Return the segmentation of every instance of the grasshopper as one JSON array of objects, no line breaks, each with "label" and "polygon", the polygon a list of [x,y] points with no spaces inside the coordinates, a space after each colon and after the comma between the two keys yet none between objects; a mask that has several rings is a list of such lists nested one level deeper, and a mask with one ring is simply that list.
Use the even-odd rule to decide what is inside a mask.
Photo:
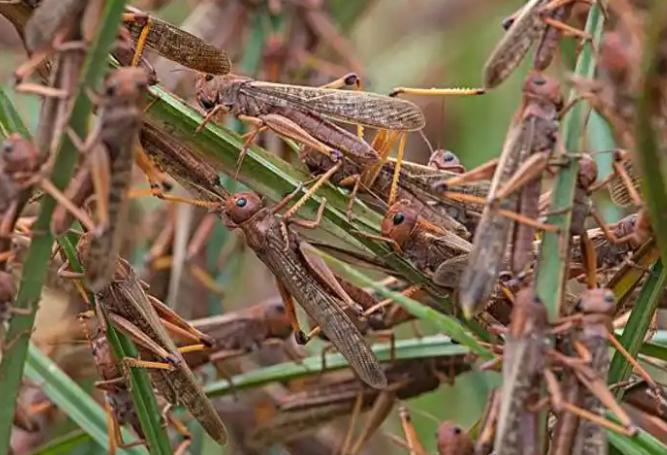
[{"label": "grasshopper", "polygon": [[585,39],[589,38],[587,34],[566,25],[563,21],[567,20],[573,4],[576,0],[529,0],[521,9],[513,19],[507,31],[495,48],[484,66],[483,75],[484,87],[493,88],[500,84],[514,71],[533,44],[538,40],[540,41],[534,64],[534,68],[539,71],[543,70],[550,64],[562,31]]},{"label": "grasshopper", "polygon": [[[209,336],[213,341],[213,346],[204,352],[208,361],[215,363],[238,355],[242,355],[260,348],[272,342],[281,342],[288,338],[293,332],[282,301],[273,299],[232,312],[221,315],[190,321],[191,326]],[[195,366],[191,360],[198,354],[193,352],[186,355],[186,359],[191,367]]]},{"label": "grasshopper", "polygon": [[162,56],[197,71],[212,74],[220,75],[229,73],[231,66],[231,61],[225,52],[182,29],[151,15],[144,13],[133,7],[127,7],[128,11],[123,18],[124,22],[136,44],[136,48],[133,66],[137,64],[145,46],[155,50]]},{"label": "grasshopper", "polygon": [[[133,162],[134,150],[142,123],[142,112],[141,103],[148,84],[147,73],[141,68],[121,68],[111,73],[105,82],[105,93],[101,103],[102,111],[98,127],[84,145],[78,140],[81,151],[90,151],[86,164],[80,168],[64,195],[74,205],[81,205],[95,189],[98,196],[97,203],[99,218],[99,225],[94,227],[94,233],[88,253],[86,275],[87,287],[96,292],[104,289],[112,278],[115,268],[115,259],[120,249],[127,212],[127,200]],[[56,211],[52,220],[52,230],[57,233],[63,232],[71,222],[67,207],[61,206]]]},{"label": "grasshopper", "polygon": [[454,288],[467,261],[468,255],[472,249],[472,245],[464,239],[429,222],[421,216],[418,208],[413,207],[410,201],[403,200],[395,203],[387,211],[381,225],[381,231],[382,235],[393,241],[394,248],[419,269],[431,276],[436,284],[450,288]]},{"label": "grasshopper", "polygon": [[0,265],[9,259],[11,242],[9,240],[23,203],[27,198],[27,191],[37,182],[36,178],[42,162],[38,151],[31,142],[14,133],[9,136],[3,143],[0,155]]},{"label": "grasshopper", "polygon": [[529,404],[538,401],[545,362],[547,346],[547,334],[548,326],[546,309],[530,287],[524,287],[516,294],[512,313],[511,322],[503,353],[503,383],[494,448],[497,455],[516,454],[539,454],[537,441],[538,417],[537,413],[528,409]]},{"label": "grasshopper", "polygon": [[344,453],[358,453],[368,439],[390,412],[396,398],[407,399],[436,389],[443,379],[450,381],[458,374],[468,369],[469,365],[462,356],[433,358],[426,361],[409,360],[396,362],[385,369],[389,386],[382,391],[371,388],[355,379],[342,379],[327,385],[315,387],[288,395],[279,401],[278,406],[279,414],[271,420],[261,425],[248,436],[255,447],[289,440],[319,427],[337,418],[353,413],[352,419],[361,412],[371,409],[371,416],[367,425],[354,443],[346,440]]},{"label": "grasshopper", "polygon": [[[106,334],[102,324],[96,327],[93,334],[84,322],[84,331],[89,342],[97,371],[102,380],[95,383],[96,387],[104,391],[105,399],[110,409],[113,418],[109,427],[109,441],[120,447],[126,447],[143,443],[145,437],[137,414],[132,401],[129,389],[129,384],[112,352],[111,347],[106,338]],[[127,445],[123,441],[119,426],[129,424],[139,437],[139,441]]]},{"label": "grasshopper", "polygon": [[[272,208],[265,208],[259,196],[253,193],[238,193],[225,200],[223,211],[230,228],[242,228],[246,241],[277,279],[278,287],[292,321],[299,341],[305,343],[305,335],[298,327],[292,301],[293,295],[311,317],[320,325],[322,331],[347,360],[363,381],[376,388],[385,388],[386,379],[380,365],[361,334],[345,311],[344,306],[355,306],[350,297],[343,291],[333,275],[323,262],[307,251],[308,246],[289,225],[293,224],[307,228],[314,228],[319,220],[309,221],[288,218],[289,214],[302,204],[300,200],[281,220],[276,215],[296,194],[290,194]],[[320,206],[318,219],[325,205]]]},{"label": "grasshopper", "polygon": [[[540,176],[556,144],[558,127],[557,116],[561,101],[558,82],[537,73],[530,73],[524,84],[524,98],[508,133],[500,159],[497,165],[482,217],[477,227],[473,250],[470,255],[470,261],[461,278],[459,300],[465,314],[470,315],[482,309],[495,286],[510,235],[513,241],[510,265],[513,273],[520,273],[529,265],[532,253],[532,244],[535,228],[552,229],[535,221],[539,213]],[[464,180],[466,173],[454,180]]]},{"label": "grasshopper", "polygon": [[372,93],[280,84],[257,81],[236,75],[217,76],[202,74],[197,81],[197,98],[201,106],[208,112],[202,126],[220,111],[229,111],[238,118],[254,124],[255,128],[248,137],[239,158],[240,163],[250,142],[255,138],[261,128],[266,126],[281,136],[289,138],[329,156],[336,150],[364,165],[375,163],[378,158],[377,152],[362,139],[336,125],[331,121],[361,125],[367,127],[407,132],[420,130],[425,124],[424,116],[417,106],[408,101]]},{"label": "grasshopper", "polygon": [[[189,333],[191,338],[210,344],[207,337],[194,329],[166,306],[149,297],[145,292],[143,286],[128,263],[118,258],[113,279],[106,287],[96,294],[97,299],[102,315],[116,327],[132,336],[139,345],[148,362],[132,359],[124,359],[125,364],[129,366],[148,366],[154,369],[151,375],[154,385],[170,404],[184,404],[193,417],[197,419],[209,435],[220,444],[224,444],[227,438],[224,425],[211,403],[204,394],[197,380],[169,335],[159,316],[167,320],[182,334]],[[80,254],[86,258],[85,250],[88,246],[85,237],[80,242]]]}]

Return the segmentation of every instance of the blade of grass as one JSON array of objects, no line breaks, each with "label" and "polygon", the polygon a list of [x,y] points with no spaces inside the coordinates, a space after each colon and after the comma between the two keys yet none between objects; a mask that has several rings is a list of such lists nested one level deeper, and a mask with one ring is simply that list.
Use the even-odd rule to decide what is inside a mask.
[{"label": "blade of grass", "polygon": [[[26,315],[15,314],[11,321],[7,336],[11,344],[4,353],[0,366],[0,387],[5,397],[9,397],[5,406],[0,407],[0,454],[8,450],[16,396],[19,388],[35,316],[48,266],[53,240],[50,230],[50,219],[55,206],[55,201],[47,195],[41,203],[37,220],[33,228],[33,238],[25,260],[18,293],[14,305],[18,308],[32,310]],[[98,85],[107,69],[107,55],[115,41],[122,14],[126,3],[124,0],[109,0],[106,4],[101,18],[99,30],[88,48],[89,52],[85,59],[80,86],[74,99],[69,126],[80,137],[86,137],[87,124],[91,109],[91,103],[85,91],[92,90]],[[63,135],[55,161],[51,178],[54,184],[59,188],[64,188],[71,178],[78,153],[68,135]]]},{"label": "blade of grass", "polygon": [[[620,340],[621,343],[632,357],[636,357],[642,345],[645,336],[657,307],[662,299],[667,278],[667,272],[660,261],[652,268],[650,275],[643,286],[633,308]],[[609,371],[608,380],[610,384],[624,381],[628,379],[632,371],[632,367],[620,353],[616,352],[613,356]],[[622,398],[623,389],[619,388],[616,394],[618,399]]]},{"label": "blade of grass", "polygon": [[80,446],[91,442],[92,440],[89,434],[81,430],[76,430],[61,436],[57,437],[51,440],[34,450],[30,455],[50,455],[71,454]]},{"label": "blade of grass", "polygon": [[0,86],[0,133],[5,139],[12,133],[18,133],[25,138],[30,138],[30,134],[16,109],[7,94],[4,88]]},{"label": "blade of grass", "polygon": [[646,431],[639,429],[638,433],[634,436],[631,437],[609,431],[608,432],[609,442],[624,454],[633,454],[662,455],[667,453],[667,446],[658,440]]},{"label": "blade of grass", "polygon": [[[565,269],[569,248],[569,236],[571,220],[571,210],[579,165],[576,160],[571,160],[568,165],[560,170],[556,179],[551,202],[552,213],[547,219],[547,223],[560,227],[560,233],[545,232],[538,261],[536,281],[536,291],[547,307],[551,322],[558,318],[560,302],[562,301],[565,277]],[[566,114],[562,133],[565,149],[571,153],[581,150],[581,140],[586,137],[584,124],[586,107],[580,101]],[[594,3],[590,9],[585,30],[593,39],[593,47],[598,48],[604,24],[604,16],[598,3]],[[595,67],[593,48],[590,43],[586,43],[577,59],[574,74],[579,77],[593,78]],[[573,100],[578,96],[573,89],[568,99]]]},{"label": "blade of grass", "polygon": [[667,164],[664,158],[664,145],[658,131],[654,128],[656,119],[661,118],[662,114],[661,104],[664,100],[664,89],[663,84],[665,55],[660,53],[663,46],[663,31],[667,25],[667,2],[654,2],[651,16],[652,20],[649,29],[649,33],[643,53],[644,57],[643,68],[644,84],[638,103],[636,128],[638,148],[637,159],[642,175],[641,183],[645,204],[649,211],[651,221],[663,263],[667,263],[667,230],[660,228],[667,224],[667,189],[665,185],[667,178]]},{"label": "blade of grass", "polygon": [[[168,455],[172,452],[168,437],[160,419],[161,413],[157,403],[149,376],[145,369],[137,368],[128,368],[129,378],[131,382],[130,392],[132,396],[132,400],[148,445],[151,449],[151,453]],[[130,338],[117,331],[111,326],[107,326],[107,339],[112,348],[117,359],[132,358],[138,358],[138,353]],[[82,273],[83,269],[76,254],[74,235],[65,235],[58,241],[73,272]],[[88,294],[93,308],[95,307],[93,294]]]},{"label": "blade of grass", "polygon": [[[323,370],[322,355],[315,355],[298,362],[287,362],[251,371],[237,375],[231,378],[232,387],[227,380],[217,381],[206,386],[205,391],[208,395],[213,397],[227,394],[237,390],[252,388],[278,381],[285,381],[320,374]],[[404,340],[400,340],[395,343],[395,360],[401,360],[427,358],[438,356],[451,356],[469,353],[469,349],[464,346],[454,343],[450,338],[440,335]],[[326,372],[348,367],[347,361],[339,353],[325,355]],[[373,345],[372,349],[380,361],[391,361],[391,345],[387,343]]]},{"label": "blade of grass", "polygon": [[[40,384],[43,391],[56,406],[65,413],[91,437],[100,446],[108,450],[107,423],[105,411],[83,390],[73,381],[55,364],[36,347],[30,343],[25,371],[26,376],[36,383]],[[127,454],[146,454],[147,452],[142,446],[126,449]],[[125,438],[130,435],[126,431]]]}]

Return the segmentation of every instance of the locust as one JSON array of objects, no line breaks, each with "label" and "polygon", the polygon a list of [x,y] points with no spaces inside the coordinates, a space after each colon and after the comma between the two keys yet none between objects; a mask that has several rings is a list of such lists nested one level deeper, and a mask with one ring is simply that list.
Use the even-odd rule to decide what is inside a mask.
[{"label": "locust", "polygon": [[537,432],[538,426],[538,414],[527,407],[532,403],[538,403],[546,355],[548,326],[546,308],[530,287],[524,287],[515,296],[510,325],[503,351],[503,381],[494,448],[497,455],[518,454],[532,454],[539,453]]},{"label": "locust", "polygon": [[509,28],[490,55],[484,67],[483,74],[484,87],[489,88],[495,87],[504,81],[519,64],[534,43],[540,40],[533,68],[540,71],[545,69],[551,61],[562,31],[585,39],[589,38],[587,34],[567,25],[562,21],[567,20],[573,4],[576,0],[529,0],[512,20]]},{"label": "locust", "polygon": [[[437,450],[439,455],[473,455],[475,452],[473,440],[459,425],[452,421],[446,420],[439,424],[435,434]],[[405,440],[399,443],[405,447],[410,455],[425,455],[428,453],[424,448],[419,438],[408,409],[405,405],[399,408],[399,414]]]},{"label": "locust", "polygon": [[[530,73],[524,84],[522,103],[508,132],[493,178],[482,216],[477,227],[475,239],[469,262],[461,278],[459,302],[465,314],[472,315],[483,308],[495,286],[509,238],[512,238],[511,270],[515,273],[523,272],[530,264],[534,232],[536,228],[553,230],[553,226],[543,225],[535,220],[539,214],[540,177],[557,142],[558,123],[557,117],[561,102],[559,86],[556,81],[538,73]],[[462,174],[458,179],[463,180],[466,174]]]},{"label": "locust", "polygon": [[[87,162],[78,170],[64,195],[74,206],[80,206],[95,191],[97,198],[98,225],[84,216],[87,226],[93,230],[93,234],[87,260],[86,283],[91,290],[97,292],[105,288],[112,278],[115,268],[115,259],[121,246],[123,231],[127,215],[128,194],[134,157],[134,152],[142,122],[142,100],[148,85],[147,73],[142,68],[120,68],[111,73],[105,82],[104,96],[101,102],[101,113],[98,127],[83,144],[79,139],[78,144],[81,150],[88,153],[86,157]],[[69,214],[73,211],[62,205],[55,212],[51,224],[53,232],[62,233],[72,223]]]},{"label": "locust", "polygon": [[[95,365],[101,380],[96,382],[95,386],[104,391],[105,400],[109,407],[113,418],[109,427],[109,441],[120,447],[127,447],[142,444],[145,437],[136,411],[134,407],[129,389],[129,383],[112,351],[107,339],[103,324],[99,324],[91,331],[84,322],[84,331],[89,342]],[[123,442],[119,426],[129,424],[138,436],[140,440],[127,444]],[[81,319],[85,319],[82,314]]]},{"label": "locust", "polygon": [[279,135],[296,141],[329,156],[338,151],[364,165],[370,165],[378,160],[378,153],[362,139],[338,126],[334,122],[359,125],[367,127],[405,132],[421,130],[425,124],[424,116],[417,106],[408,101],[372,93],[271,83],[258,81],[236,75],[215,76],[203,73],[197,80],[197,98],[201,106],[208,112],[202,126],[221,111],[229,111],[238,118],[254,124],[255,128],[247,138],[245,147],[239,157],[239,164],[250,142],[254,139],[262,127],[267,127]]},{"label": "locust", "polygon": [[[101,2],[97,0],[92,1],[82,0],[43,0],[30,16],[25,26],[24,36],[26,47],[30,53],[30,58],[16,69],[14,75],[16,80],[21,81],[30,74],[51,54],[58,49],[74,44],[71,40],[77,40],[77,33],[82,32],[84,41],[90,37],[90,33],[95,25]],[[77,29],[81,23],[81,30]],[[52,91],[47,93],[58,94]]]},{"label": "locust", "polygon": [[230,73],[231,65],[230,59],[225,52],[184,30],[167,22],[132,7],[127,7],[128,11],[123,17],[124,23],[136,44],[135,56],[133,62],[133,66],[137,64],[143,52],[144,46],[148,47],[156,51],[162,56],[168,59],[200,72],[219,75]]},{"label": "locust", "polygon": [[[562,326],[555,330],[559,331],[573,322],[579,327],[572,336],[572,346],[577,355],[574,361],[563,359],[564,364],[569,366],[582,387],[577,397],[585,413],[579,413],[580,420],[574,436],[558,442],[564,447],[572,446],[571,452],[562,453],[589,454],[607,453],[607,438],[605,428],[613,428],[621,433],[632,435],[636,430],[626,412],[616,401],[606,385],[609,365],[608,341],[630,362],[635,369],[655,390],[660,390],[644,369],[633,359],[616,339],[611,331],[613,314],[616,306],[614,294],[607,288],[592,288],[582,292],[581,296],[574,309],[577,313],[570,318],[565,318]],[[607,409],[611,410],[620,422],[621,426],[608,423],[600,415]],[[584,359],[584,363],[577,362],[576,359]]]},{"label": "locust", "polygon": [[395,203],[387,211],[381,225],[381,232],[384,237],[393,240],[392,244],[396,250],[419,269],[431,277],[436,284],[449,288],[456,287],[463,269],[468,259],[468,255],[472,250],[472,245],[466,240],[438,226],[431,223],[421,216],[419,210],[408,201],[404,200]]},{"label": "locust", "polygon": [[[206,360],[214,363],[259,349],[274,342],[282,342],[294,333],[281,300],[272,299],[238,310],[220,315],[189,321],[193,327],[210,337],[213,343],[211,347],[203,351],[206,356]],[[190,366],[194,368],[197,364],[192,362],[198,353],[194,352],[185,356]]]},{"label": "locust", "polygon": [[42,162],[38,151],[32,143],[14,132],[2,144],[2,151],[0,155],[0,264],[6,263],[10,256],[10,237],[22,206],[27,199],[27,192],[39,179],[39,172]]},{"label": "locust", "polygon": [[[120,258],[116,261],[116,267],[113,279],[105,288],[95,294],[102,316],[117,328],[130,335],[141,347],[142,357],[147,360],[127,359],[122,360],[127,366],[148,367],[152,369],[151,376],[154,386],[169,403],[176,405],[181,404],[185,406],[194,418],[198,420],[207,433],[219,444],[225,444],[227,437],[225,427],[219,416],[209,400],[204,394],[197,380],[169,335],[162,320],[168,320],[180,334],[190,334],[190,338],[209,345],[208,337],[195,330],[170,309],[147,295],[143,286],[128,263]],[[83,257],[87,257],[85,251],[88,246],[85,237],[80,241],[79,254]]]},{"label": "locust", "polygon": [[[272,208],[265,207],[259,196],[253,193],[246,192],[233,195],[224,202],[223,212],[229,228],[239,228],[244,232],[247,243],[277,279],[278,287],[294,326],[298,341],[305,343],[305,336],[299,328],[294,311],[292,296],[319,325],[323,333],[343,355],[364,382],[376,388],[384,388],[387,383],[380,365],[361,334],[345,311],[345,306],[352,307],[356,305],[342,289],[331,272],[321,260],[308,251],[308,244],[301,240],[291,225],[296,225],[307,228],[314,228],[320,220],[311,221],[289,218],[295,207],[299,207],[303,200],[298,202],[280,220],[276,215],[296,194],[290,194]],[[325,205],[320,205],[318,219]]]},{"label": "locust", "polygon": [[381,391],[371,388],[355,379],[344,378],[329,384],[310,388],[301,392],[294,392],[279,400],[277,416],[265,423],[259,425],[257,429],[248,435],[248,440],[252,441],[253,447],[259,447],[295,438],[307,432],[312,432],[317,428],[335,419],[352,413],[351,430],[355,427],[356,415],[364,411],[370,410],[370,417],[356,441],[352,442],[352,435],[348,434],[343,445],[347,449],[343,453],[359,453],[363,445],[391,411],[395,399],[407,399],[436,389],[443,380],[452,381],[455,376],[468,369],[469,365],[462,355],[452,357],[437,357],[426,360],[401,360],[385,367],[388,383],[387,389]]}]

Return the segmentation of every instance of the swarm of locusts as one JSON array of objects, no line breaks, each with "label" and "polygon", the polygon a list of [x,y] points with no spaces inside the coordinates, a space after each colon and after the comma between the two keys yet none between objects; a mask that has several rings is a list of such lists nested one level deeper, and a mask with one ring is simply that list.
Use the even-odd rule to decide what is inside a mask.
[{"label": "swarm of locusts", "polygon": [[[1,0],[0,13],[12,24],[27,50],[7,83],[16,96],[0,96],[0,403],[0,453],[32,453],[39,445],[92,444],[109,453],[202,453],[202,434],[234,453],[346,454],[405,453],[412,455],[553,454],[667,453],[667,395],[662,386],[667,357],[657,309],[664,299],[661,228],[666,208],[661,166],[647,155],[667,156],[667,9],[657,0],[529,0],[494,28],[500,37],[470,88],[397,88],[386,95],[365,90],[364,65],[330,16],[328,2],[315,0],[201,1],[181,28],[152,12],[171,2],[106,0]],[[484,102],[511,77],[522,78],[511,118],[497,120],[510,125],[492,160],[467,170],[453,151],[432,148],[426,136],[427,118],[415,102],[422,96],[449,97],[451,103]],[[472,416],[430,394],[431,407],[462,418],[438,422],[435,436],[420,434],[411,419],[419,413],[410,399],[466,380],[458,376],[483,372],[496,378],[485,407]],[[235,40],[256,30],[252,18],[289,18],[290,33],[266,35],[254,71]],[[28,99],[41,103],[34,129],[26,128],[11,99]],[[409,162],[407,137],[431,150],[428,161]],[[588,130],[593,121],[608,128],[607,148],[596,146]],[[84,431],[57,443],[66,416]],[[254,256],[254,276],[243,277],[241,259]],[[331,50],[328,62],[314,51],[321,42]],[[259,299],[261,286],[271,288],[270,298]],[[609,207],[621,215],[611,224]],[[244,304],[228,307],[233,295]]]}]

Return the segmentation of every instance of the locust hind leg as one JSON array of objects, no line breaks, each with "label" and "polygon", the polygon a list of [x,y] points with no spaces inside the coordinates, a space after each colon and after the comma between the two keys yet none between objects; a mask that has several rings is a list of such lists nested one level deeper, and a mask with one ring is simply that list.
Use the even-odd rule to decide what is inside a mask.
[{"label": "locust hind leg", "polygon": [[293,298],[283,283],[276,279],[278,290],[284,305],[286,313],[293,331],[297,344],[304,345],[309,341],[308,335],[304,333],[299,324],[297,317]]}]

